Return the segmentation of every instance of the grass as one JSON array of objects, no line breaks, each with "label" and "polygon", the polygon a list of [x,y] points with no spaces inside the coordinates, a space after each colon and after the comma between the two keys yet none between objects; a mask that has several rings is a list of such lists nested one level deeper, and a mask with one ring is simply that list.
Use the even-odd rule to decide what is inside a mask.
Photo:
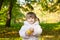
[{"label": "grass", "polygon": [[19,37],[17,38],[0,38],[0,40],[21,40],[23,39]]},{"label": "grass", "polygon": [[[60,28],[60,23],[52,23],[54,24],[50,23],[43,23],[39,24],[42,26],[43,31],[41,37],[38,38],[41,40],[60,40],[60,30],[59,32]],[[19,35],[19,33],[18,33],[21,27],[22,26],[17,26],[17,24],[14,28],[14,26],[7,28],[9,27],[5,27],[0,25],[0,40],[22,40],[22,39]]]}]

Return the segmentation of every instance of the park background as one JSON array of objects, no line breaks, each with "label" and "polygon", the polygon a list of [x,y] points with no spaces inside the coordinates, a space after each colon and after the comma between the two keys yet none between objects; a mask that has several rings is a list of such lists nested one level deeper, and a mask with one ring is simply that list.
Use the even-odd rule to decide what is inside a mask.
[{"label": "park background", "polygon": [[60,0],[0,0],[0,40],[22,40],[22,39],[19,35],[19,33],[18,33],[20,29],[23,24],[23,23],[25,20],[25,16],[27,12],[32,12],[36,13],[37,16],[40,20],[40,24],[43,30],[43,31],[40,38],[38,39],[45,40],[60,40]]}]

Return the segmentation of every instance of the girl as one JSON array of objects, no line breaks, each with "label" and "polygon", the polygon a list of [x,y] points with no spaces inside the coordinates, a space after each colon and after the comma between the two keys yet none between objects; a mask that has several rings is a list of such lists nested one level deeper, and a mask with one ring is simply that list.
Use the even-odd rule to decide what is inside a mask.
[{"label": "girl", "polygon": [[39,24],[38,18],[36,17],[35,13],[31,12],[28,12],[26,15],[26,21],[24,21],[24,25],[22,27],[19,32],[20,36],[24,39],[22,40],[38,40],[38,38],[42,32],[42,29],[40,25]]}]

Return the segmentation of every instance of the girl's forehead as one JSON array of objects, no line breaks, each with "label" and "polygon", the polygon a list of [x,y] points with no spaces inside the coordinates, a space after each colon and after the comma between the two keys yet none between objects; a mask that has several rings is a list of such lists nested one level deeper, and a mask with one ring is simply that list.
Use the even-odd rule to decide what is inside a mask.
[{"label": "girl's forehead", "polygon": [[36,16],[34,15],[26,15],[27,18],[36,18]]},{"label": "girl's forehead", "polygon": [[28,17],[30,18],[26,18],[29,19],[36,19],[32,17]]},{"label": "girl's forehead", "polygon": [[34,18],[36,17],[26,17],[27,19],[32,18],[36,19]]}]

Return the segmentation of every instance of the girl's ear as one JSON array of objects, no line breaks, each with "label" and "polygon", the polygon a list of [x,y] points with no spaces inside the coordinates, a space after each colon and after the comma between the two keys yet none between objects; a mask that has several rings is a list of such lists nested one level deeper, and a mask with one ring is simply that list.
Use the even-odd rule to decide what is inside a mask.
[{"label": "girl's ear", "polygon": [[37,19],[36,17],[36,21],[39,21]]}]

